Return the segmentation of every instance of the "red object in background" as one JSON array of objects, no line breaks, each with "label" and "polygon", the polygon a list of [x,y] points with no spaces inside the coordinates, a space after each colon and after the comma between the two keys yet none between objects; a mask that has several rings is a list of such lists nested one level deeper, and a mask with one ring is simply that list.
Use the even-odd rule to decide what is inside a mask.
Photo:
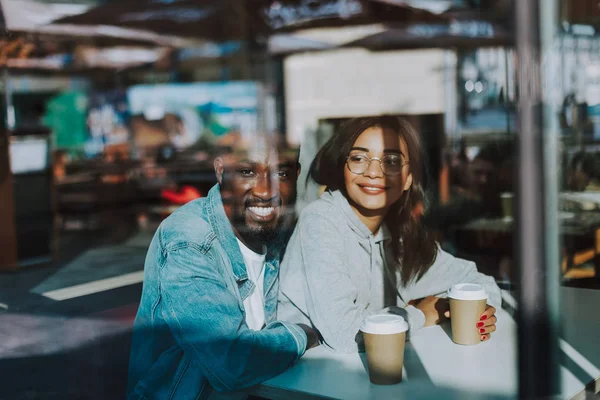
[{"label": "red object in background", "polygon": [[195,188],[191,186],[181,186],[180,191],[176,191],[168,189],[163,189],[161,193],[161,197],[166,200],[172,203],[182,205],[187,203],[195,199],[202,197],[200,192]]},{"label": "red object in background", "polygon": [[105,310],[92,314],[92,317],[97,318],[113,320],[129,324],[132,326],[140,303],[133,303],[127,305],[110,309]]}]

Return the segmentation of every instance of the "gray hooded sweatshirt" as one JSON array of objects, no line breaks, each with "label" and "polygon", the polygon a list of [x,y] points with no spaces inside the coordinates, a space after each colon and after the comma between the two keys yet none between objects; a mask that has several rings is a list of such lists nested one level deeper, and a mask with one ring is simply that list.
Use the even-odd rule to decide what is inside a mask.
[{"label": "gray hooded sweatshirt", "polygon": [[[357,216],[342,193],[338,191],[328,191],[302,211],[297,225],[288,245],[280,270],[280,292],[277,318],[280,320],[311,325],[319,330],[326,345],[337,352],[350,353],[358,351],[361,340],[358,334],[360,326],[366,316],[380,312],[384,309],[384,284],[385,274],[398,269],[386,267],[393,259],[389,244],[391,236],[384,223],[375,236]],[[420,280],[397,285],[397,305],[392,311],[403,315],[409,324],[409,335],[413,334],[424,326],[425,316],[420,310],[407,304],[411,300],[433,295],[443,297],[451,285],[459,283],[476,283],[482,285],[488,293],[488,304],[498,308],[501,304],[501,293],[493,278],[479,273],[474,263],[456,258],[438,248],[437,258]],[[395,282],[401,282],[398,272]]]}]

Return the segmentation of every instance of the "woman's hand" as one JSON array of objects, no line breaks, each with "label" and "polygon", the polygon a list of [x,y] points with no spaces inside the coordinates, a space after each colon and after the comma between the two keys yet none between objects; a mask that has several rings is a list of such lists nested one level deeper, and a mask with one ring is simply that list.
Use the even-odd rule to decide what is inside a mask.
[{"label": "woman's hand", "polygon": [[425,322],[424,327],[432,326],[439,323],[444,310],[447,308],[447,301],[448,300],[433,296],[429,296],[414,302],[409,302],[409,305],[413,305],[424,313],[425,317]]},{"label": "woman's hand", "polygon": [[[496,310],[493,306],[488,305],[485,311],[481,316],[479,321],[477,322],[476,326],[481,336],[481,341],[485,341],[489,340],[492,332],[496,331],[496,327],[497,317],[495,316]],[[444,313],[447,318],[450,318],[450,311],[447,311]]]},{"label": "woman's hand", "polygon": [[489,340],[492,332],[496,331],[496,326],[497,318],[495,315],[496,309],[492,306],[487,306],[487,307],[483,314],[481,315],[480,320],[477,324],[477,328],[478,328],[481,335],[481,340],[484,341]]}]

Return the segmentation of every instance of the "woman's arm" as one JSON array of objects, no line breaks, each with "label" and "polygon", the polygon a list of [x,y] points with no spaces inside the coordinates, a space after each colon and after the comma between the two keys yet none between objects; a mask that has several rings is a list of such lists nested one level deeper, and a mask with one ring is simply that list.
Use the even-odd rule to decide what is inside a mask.
[{"label": "woman's arm", "polygon": [[[295,246],[300,248],[302,265],[291,265],[290,268],[301,268],[305,279],[304,293],[308,314],[313,325],[320,331],[325,343],[337,352],[349,353],[358,351],[356,336],[363,320],[370,312],[366,310],[366,305],[357,303],[358,292],[349,275],[348,266],[351,261],[348,258],[343,237],[332,220],[315,215],[307,215],[298,225],[298,237]],[[297,247],[292,251],[298,251]]]},{"label": "woman's arm", "polygon": [[488,304],[493,306],[498,309],[501,307],[501,292],[493,277],[488,276],[478,272],[476,266],[473,262],[457,258],[444,251],[438,247],[438,251],[436,259],[432,265],[422,278],[415,282],[414,280],[405,285],[400,285],[399,289],[406,301],[423,298],[430,296],[446,297],[446,292],[453,284],[464,283],[473,283],[478,284],[484,287],[488,294]]}]

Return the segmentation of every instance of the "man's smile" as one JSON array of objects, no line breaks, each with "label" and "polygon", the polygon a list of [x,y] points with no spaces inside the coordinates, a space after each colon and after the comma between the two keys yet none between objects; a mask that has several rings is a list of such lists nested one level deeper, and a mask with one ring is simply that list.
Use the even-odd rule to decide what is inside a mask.
[{"label": "man's smile", "polygon": [[258,222],[269,222],[273,220],[277,217],[279,211],[279,207],[269,206],[258,206],[250,206],[246,208],[248,212],[252,219]]}]

